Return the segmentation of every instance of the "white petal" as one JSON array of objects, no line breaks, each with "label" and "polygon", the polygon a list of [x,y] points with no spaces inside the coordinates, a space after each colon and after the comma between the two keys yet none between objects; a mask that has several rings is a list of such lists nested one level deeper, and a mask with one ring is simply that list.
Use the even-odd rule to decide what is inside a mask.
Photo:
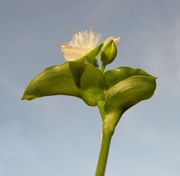
[{"label": "white petal", "polygon": [[63,53],[66,60],[70,61],[78,59],[82,57],[90,51],[96,47],[100,40],[100,35],[93,32],[91,28],[90,27],[89,31],[79,32],[74,34],[70,42],[65,43],[61,45],[61,50]]},{"label": "white petal", "polygon": [[63,45],[62,44],[61,49],[62,53],[63,51],[64,57],[67,61],[72,61],[80,58],[91,50],[83,48],[75,48]]}]

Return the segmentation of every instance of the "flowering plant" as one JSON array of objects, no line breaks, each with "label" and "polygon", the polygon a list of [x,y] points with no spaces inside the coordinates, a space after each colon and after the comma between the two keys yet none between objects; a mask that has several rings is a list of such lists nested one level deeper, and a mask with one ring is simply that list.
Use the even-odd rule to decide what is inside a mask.
[{"label": "flowering plant", "polygon": [[121,38],[110,37],[104,41],[100,43],[100,35],[94,33],[91,28],[89,31],[75,33],[71,41],[61,45],[61,49],[64,55],[64,57],[67,61],[65,63],[49,67],[35,77],[28,85],[22,98],[24,100],[30,100],[46,96],[55,95],[65,95],[74,96],[82,99],[88,106],[97,106],[101,115],[102,123],[102,140],[96,172],[96,176],[104,176],[111,139],[115,130],[117,124],[125,111],[134,105],[143,100],[149,99],[154,93],[156,86],[156,78],[143,70],[138,68],[125,67],[125,66],[105,71],[107,65],[113,62],[117,55],[117,46]]}]

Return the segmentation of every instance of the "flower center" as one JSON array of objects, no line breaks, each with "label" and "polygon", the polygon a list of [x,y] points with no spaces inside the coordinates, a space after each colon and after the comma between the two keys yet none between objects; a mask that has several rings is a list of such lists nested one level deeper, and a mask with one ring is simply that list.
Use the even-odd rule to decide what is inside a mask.
[{"label": "flower center", "polygon": [[100,40],[100,34],[97,34],[93,32],[91,28],[90,27],[89,31],[79,32],[74,34],[71,40],[68,44],[68,46],[75,48],[80,48],[91,49],[95,48],[98,44]]}]

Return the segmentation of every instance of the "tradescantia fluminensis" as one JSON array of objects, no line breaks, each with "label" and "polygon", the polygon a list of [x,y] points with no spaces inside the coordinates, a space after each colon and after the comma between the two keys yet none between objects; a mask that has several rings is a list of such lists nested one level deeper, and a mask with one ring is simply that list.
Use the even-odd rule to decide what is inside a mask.
[{"label": "tradescantia fluminensis", "polygon": [[28,85],[22,98],[24,100],[30,100],[46,96],[57,95],[65,95],[74,96],[82,99],[88,106],[97,106],[101,115],[102,121],[102,140],[96,172],[95,176],[104,176],[111,139],[117,124],[123,113],[129,108],[143,100],[149,99],[154,93],[156,86],[156,78],[143,70],[138,68],[124,67],[120,67],[105,71],[106,65],[107,65],[113,62],[117,55],[117,45],[121,39],[112,37],[111,37],[100,43],[100,36],[96,34],[90,29],[89,31],[81,32],[74,34],[72,39],[70,42],[62,44],[61,47],[64,57],[67,61],[65,63],[49,67],[35,77]]}]

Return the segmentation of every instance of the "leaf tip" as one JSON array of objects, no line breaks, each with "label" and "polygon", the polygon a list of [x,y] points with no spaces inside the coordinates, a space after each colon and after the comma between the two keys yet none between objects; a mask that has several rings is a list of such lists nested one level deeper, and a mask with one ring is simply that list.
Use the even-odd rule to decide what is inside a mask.
[{"label": "leaf tip", "polygon": [[33,95],[28,95],[24,94],[21,98],[21,100],[32,100],[38,97],[35,96]]}]

